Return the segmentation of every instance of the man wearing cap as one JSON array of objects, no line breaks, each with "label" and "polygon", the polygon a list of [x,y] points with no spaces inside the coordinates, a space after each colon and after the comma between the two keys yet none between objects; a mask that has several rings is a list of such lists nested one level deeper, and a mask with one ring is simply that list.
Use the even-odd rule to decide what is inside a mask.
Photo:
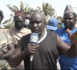
[{"label": "man wearing cap", "polygon": [[[17,47],[18,43],[18,42],[22,36],[26,35],[32,32],[28,29],[24,27],[25,19],[25,15],[23,11],[18,11],[15,13],[14,20],[15,26],[9,29],[8,31],[11,37],[12,37],[12,41],[15,48]],[[23,63],[22,61],[22,64],[21,64],[17,67],[14,69],[23,69],[24,65],[22,65]]]},{"label": "man wearing cap", "polygon": [[52,31],[56,30],[58,26],[58,20],[56,18],[53,18],[49,19],[49,20],[46,28]]},{"label": "man wearing cap", "polygon": [[14,20],[15,26],[9,29],[8,31],[12,38],[13,38],[13,42],[15,47],[15,49],[17,45],[19,40],[20,40],[21,37],[27,34],[31,33],[32,32],[28,29],[24,27],[25,19],[25,15],[23,11],[18,11],[15,13]]},{"label": "man wearing cap", "polygon": [[[63,22],[65,26],[64,28],[56,30],[55,32],[59,35],[64,42],[68,44],[71,44],[71,42],[68,35],[67,30],[68,29],[70,29],[70,33],[72,34],[76,32],[77,30],[77,28],[75,28],[76,20],[76,14],[73,10],[73,8],[69,5],[67,5],[64,11],[63,20]],[[59,62],[60,60],[61,69],[66,69],[69,70],[67,69],[73,70],[71,69],[76,70],[77,70],[77,56],[73,58],[69,58],[62,54],[60,56]]]}]

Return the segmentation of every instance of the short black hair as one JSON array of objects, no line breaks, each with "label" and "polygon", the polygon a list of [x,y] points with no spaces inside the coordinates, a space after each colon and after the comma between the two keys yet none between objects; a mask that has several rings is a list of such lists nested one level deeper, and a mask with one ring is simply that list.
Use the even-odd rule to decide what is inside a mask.
[{"label": "short black hair", "polygon": [[4,12],[0,10],[1,21],[2,19],[3,21],[4,16],[3,13]]}]

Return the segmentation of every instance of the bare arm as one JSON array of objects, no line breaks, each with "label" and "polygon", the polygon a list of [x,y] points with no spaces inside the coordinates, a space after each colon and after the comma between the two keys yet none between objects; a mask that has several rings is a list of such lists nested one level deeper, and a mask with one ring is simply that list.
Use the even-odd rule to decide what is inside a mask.
[{"label": "bare arm", "polygon": [[21,61],[25,59],[28,55],[36,53],[36,49],[38,46],[39,45],[31,44],[29,43],[27,47],[26,45],[26,47],[22,52],[21,47],[22,47],[21,44],[21,40],[20,40],[17,48],[16,49],[14,54],[10,57],[8,61],[9,61],[10,66],[14,67],[20,64]]},{"label": "bare arm", "polygon": [[[4,59],[7,59],[14,53],[15,49],[13,44],[11,43],[7,45],[7,49],[8,49],[6,53],[0,58]],[[3,50],[6,51],[6,49]]]},{"label": "bare arm", "polygon": [[76,50],[76,45],[71,44],[71,47],[62,41],[60,37],[57,35],[57,41],[58,47],[60,50],[61,54],[63,54],[71,58],[75,57],[77,53],[76,54],[77,48]]},{"label": "bare arm", "polygon": [[18,46],[15,51],[15,53],[11,56],[10,57],[8,61],[10,65],[10,66],[14,67],[18,66],[23,59],[28,55],[27,50],[27,48],[22,51],[21,48],[21,42],[19,42]]}]

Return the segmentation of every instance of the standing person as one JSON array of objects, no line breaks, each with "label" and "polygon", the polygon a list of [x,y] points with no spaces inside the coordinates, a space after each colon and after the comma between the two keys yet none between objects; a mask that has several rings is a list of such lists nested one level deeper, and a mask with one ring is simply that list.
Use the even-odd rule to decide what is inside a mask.
[{"label": "standing person", "polygon": [[[48,31],[49,30],[53,32],[56,30],[57,30],[59,21],[55,18],[51,18],[51,20],[50,18],[46,27]],[[60,69],[59,58],[57,60],[57,69]]]},{"label": "standing person", "polygon": [[[17,48],[18,43],[21,37],[30,33],[32,32],[28,29],[24,27],[25,19],[25,15],[23,11],[17,11],[16,13],[15,11],[14,22],[15,26],[9,29],[8,31],[12,39],[12,42],[15,48]],[[15,68],[16,70],[19,69],[24,69],[24,65],[23,60],[22,62],[19,66]]]},{"label": "standing person", "polygon": [[[5,70],[11,69],[11,67],[9,66],[8,62],[5,59],[7,59],[7,57],[8,57],[14,53],[15,50],[12,44],[11,44],[12,43],[11,38],[7,31],[2,31],[2,29],[0,29],[0,70],[4,70],[5,69]],[[0,25],[2,20],[3,20],[4,17],[3,12],[0,10]],[[6,50],[8,48],[8,50]],[[3,58],[2,60],[1,58]],[[10,45],[7,45],[10,44]],[[8,53],[10,53],[8,54]],[[11,45],[11,46],[10,45]],[[9,50],[9,51],[8,51]]]},{"label": "standing person", "polygon": [[30,28],[30,21],[31,13],[29,12],[25,12],[25,22],[24,27],[28,28],[29,30]]},{"label": "standing person", "polygon": [[6,60],[7,58],[8,60],[9,56],[13,54],[15,50],[14,46],[12,44],[11,38],[7,31],[0,31],[0,70],[7,70],[11,69],[11,68]]},{"label": "standing person", "polygon": [[[68,32],[65,30],[69,29],[71,34],[75,33],[77,30],[77,28],[75,28],[76,20],[76,14],[73,10],[73,8],[69,5],[67,5],[64,11],[63,22],[65,26],[64,28],[56,30],[55,32],[58,34],[65,43],[71,43],[71,42],[69,38]],[[73,58],[69,58],[66,56],[62,54],[60,56],[59,62],[60,60],[61,69],[64,69],[67,70],[65,69],[70,70],[68,69],[73,70],[71,69],[76,70],[77,70],[77,56]]]},{"label": "standing person", "polygon": [[15,13],[14,20],[14,24],[15,26],[9,29],[8,30],[9,33],[13,40],[13,41],[15,48],[17,47],[18,43],[18,42],[22,36],[26,35],[32,32],[28,29],[24,27],[25,19],[25,15],[23,11],[18,11]]},{"label": "standing person", "polygon": [[[77,51],[76,47],[77,48],[76,46],[77,42],[77,32],[75,32],[75,33],[71,35],[69,31],[68,30],[70,41],[71,39],[71,47],[64,43],[58,35],[53,32],[49,31],[47,32],[45,28],[46,24],[46,20],[44,14],[43,14],[39,12],[35,12],[31,15],[30,24],[30,25],[32,33],[37,33],[39,36],[39,40],[37,45],[35,44],[30,43],[29,38],[30,40],[30,34],[27,35],[22,37],[20,40],[20,41],[17,48],[16,48],[15,52],[9,59],[9,61],[8,59],[10,65],[14,67],[15,66],[19,64],[22,60],[24,60],[25,66],[25,70],[29,70],[30,68],[30,64],[31,64],[32,64],[32,69],[42,69],[40,70],[47,69],[45,70],[52,69],[57,69],[56,63],[57,61],[58,56],[59,58],[59,54],[64,54],[69,57],[72,58],[76,56],[77,55],[76,51]],[[33,61],[30,63],[30,55],[33,54]]]}]

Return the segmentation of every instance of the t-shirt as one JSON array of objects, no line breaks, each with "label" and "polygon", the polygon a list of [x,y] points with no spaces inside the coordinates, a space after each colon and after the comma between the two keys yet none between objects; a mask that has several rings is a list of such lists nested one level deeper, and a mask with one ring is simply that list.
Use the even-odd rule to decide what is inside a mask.
[{"label": "t-shirt", "polygon": [[[61,54],[60,57],[59,62],[60,60],[61,69],[73,69],[73,70],[77,69],[77,57],[71,58],[64,56],[66,55]],[[57,33],[65,43],[71,43],[70,39],[69,38],[68,34],[65,29],[66,28],[61,28],[63,29],[59,29],[54,32]],[[75,28],[71,31],[71,35],[72,34],[77,31],[77,28]]]}]

